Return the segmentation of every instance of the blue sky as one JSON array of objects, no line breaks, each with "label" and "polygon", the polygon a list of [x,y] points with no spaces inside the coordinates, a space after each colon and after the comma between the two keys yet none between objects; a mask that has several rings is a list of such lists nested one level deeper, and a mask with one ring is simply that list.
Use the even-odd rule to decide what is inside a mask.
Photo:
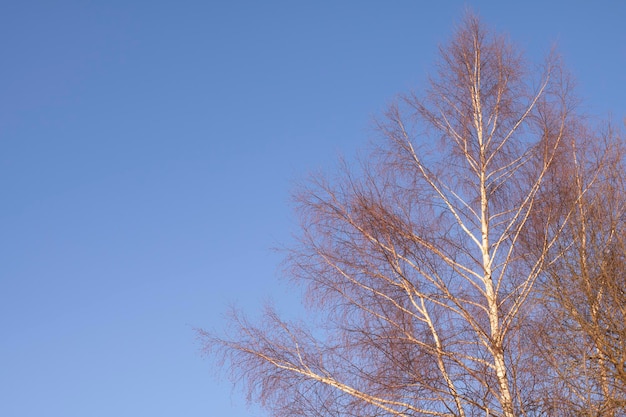
[{"label": "blue sky", "polygon": [[447,40],[467,3],[491,26],[507,33],[533,59],[540,59],[555,41],[577,80],[586,111],[599,117],[611,114],[619,125],[626,114],[626,2],[528,1],[390,1],[107,1],[5,2],[0,8],[0,306],[0,416],[260,416],[225,379],[216,378],[213,363],[202,357],[194,328],[221,330],[228,305],[235,304],[252,315],[271,297],[286,313],[299,309],[297,292],[279,279],[281,255],[270,248],[289,243],[297,228],[289,193],[310,171],[332,171],[339,154],[350,157],[376,138],[370,129],[372,119],[399,93],[420,89],[436,58],[437,46]]}]

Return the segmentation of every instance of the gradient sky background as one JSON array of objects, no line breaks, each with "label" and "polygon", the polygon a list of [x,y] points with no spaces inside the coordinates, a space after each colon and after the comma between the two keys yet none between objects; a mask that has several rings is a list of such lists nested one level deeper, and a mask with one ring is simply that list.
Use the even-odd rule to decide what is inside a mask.
[{"label": "gradient sky background", "polygon": [[270,248],[289,243],[298,226],[289,197],[295,183],[314,170],[332,170],[340,153],[350,157],[375,139],[370,123],[398,93],[420,89],[436,58],[437,46],[447,40],[468,3],[496,30],[507,32],[531,59],[539,60],[555,41],[575,76],[588,113],[601,116],[612,114],[619,125],[626,114],[626,2],[622,1],[238,1],[5,1],[0,9],[0,415],[21,417],[260,416],[225,379],[216,379],[213,363],[202,357],[194,328],[221,330],[228,305],[235,304],[254,315],[266,299],[273,298],[286,313],[298,310],[297,292],[279,280],[281,255]]}]

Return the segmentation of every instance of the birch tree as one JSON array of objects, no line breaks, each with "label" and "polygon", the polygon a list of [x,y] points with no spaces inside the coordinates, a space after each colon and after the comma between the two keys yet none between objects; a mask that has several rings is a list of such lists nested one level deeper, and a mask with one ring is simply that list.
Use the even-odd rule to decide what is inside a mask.
[{"label": "birch tree", "polygon": [[[344,168],[336,180],[317,176],[297,197],[302,223],[301,243],[290,252],[288,274],[306,288],[306,298],[315,313],[307,324],[283,320],[271,307],[256,324],[234,312],[229,336],[219,337],[203,332],[207,348],[219,356],[248,391],[249,399],[266,407],[276,416],[493,416],[544,415],[548,380],[540,369],[528,324],[532,322],[534,303],[529,302],[540,274],[558,255],[555,245],[571,214],[544,212],[546,217],[534,216],[555,163],[569,163],[563,144],[575,142],[575,102],[568,77],[554,54],[535,70],[506,38],[486,28],[475,15],[467,14],[446,46],[441,47],[436,71],[423,91],[407,94],[392,105],[378,124],[381,142],[359,168]],[[525,250],[532,234],[533,251]]]},{"label": "birch tree", "polygon": [[551,415],[610,416],[624,415],[626,411],[626,275],[626,185],[624,181],[624,151],[619,137],[611,128],[600,136],[582,133],[576,147],[570,147],[573,162],[567,170],[561,170],[560,176],[567,175],[567,181],[563,177],[552,190],[565,198],[551,200],[553,211],[567,212],[571,218],[558,242],[552,250],[560,254],[545,270],[545,275],[538,283],[539,300],[543,309],[542,322],[536,324],[539,357],[544,361],[543,369],[550,369],[553,383],[549,393]]}]

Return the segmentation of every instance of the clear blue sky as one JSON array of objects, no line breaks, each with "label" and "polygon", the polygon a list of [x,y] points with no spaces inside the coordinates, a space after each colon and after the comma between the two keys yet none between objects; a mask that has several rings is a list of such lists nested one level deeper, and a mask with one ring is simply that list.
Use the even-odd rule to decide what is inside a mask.
[{"label": "clear blue sky", "polygon": [[288,242],[297,229],[289,197],[294,184],[311,171],[332,169],[339,154],[353,155],[375,137],[369,130],[370,122],[400,92],[419,90],[436,57],[437,46],[445,41],[468,3],[493,27],[505,32],[533,58],[541,58],[555,41],[576,78],[588,112],[604,116],[611,112],[620,125],[626,112],[626,3],[619,1],[250,1],[107,1],[3,2],[0,15],[0,415],[26,417],[259,416],[224,379],[215,379],[213,364],[201,356],[193,328],[220,329],[229,303],[236,304],[253,315],[265,299],[274,298],[287,312],[299,305],[295,293],[278,280],[281,256],[269,248]]}]

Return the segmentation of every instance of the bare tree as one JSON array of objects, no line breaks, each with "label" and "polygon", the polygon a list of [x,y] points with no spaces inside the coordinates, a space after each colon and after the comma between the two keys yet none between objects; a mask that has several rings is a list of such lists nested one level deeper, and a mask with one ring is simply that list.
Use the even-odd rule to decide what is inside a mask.
[{"label": "bare tree", "polygon": [[[537,207],[548,207],[543,196],[554,176],[553,164],[571,165],[569,149],[576,140],[577,117],[569,79],[553,55],[535,72],[508,40],[486,29],[476,17],[468,13],[447,46],[441,48],[438,69],[424,93],[407,95],[390,108],[378,126],[384,141],[357,171],[345,167],[339,180],[315,179],[298,196],[303,231],[300,245],[291,251],[289,275],[307,287],[307,299],[319,314],[312,326],[284,321],[269,307],[259,325],[233,314],[233,334],[223,338],[204,333],[207,349],[216,351],[248,389],[249,398],[269,408],[277,416],[507,416],[547,414],[545,396],[552,373],[540,371],[534,345],[528,343],[533,334],[528,327],[537,308],[530,301],[538,276],[562,254],[556,245],[573,212],[543,210],[544,217],[533,215]],[[527,250],[529,241],[535,242],[532,252]]]},{"label": "bare tree", "polygon": [[[537,285],[538,299],[543,309],[542,322],[537,324],[540,357],[545,361],[544,366],[552,371],[553,384],[550,393],[553,415],[613,416],[626,414],[626,281],[626,185],[624,181],[624,152],[619,138],[611,128],[601,135],[593,135],[580,132],[577,147],[570,147],[573,162],[567,171],[561,169],[560,176],[567,175],[555,184],[551,199],[553,212],[568,213],[570,219],[553,250],[560,254],[545,270],[545,274]],[[556,199],[553,195],[561,195],[562,199]]]}]

